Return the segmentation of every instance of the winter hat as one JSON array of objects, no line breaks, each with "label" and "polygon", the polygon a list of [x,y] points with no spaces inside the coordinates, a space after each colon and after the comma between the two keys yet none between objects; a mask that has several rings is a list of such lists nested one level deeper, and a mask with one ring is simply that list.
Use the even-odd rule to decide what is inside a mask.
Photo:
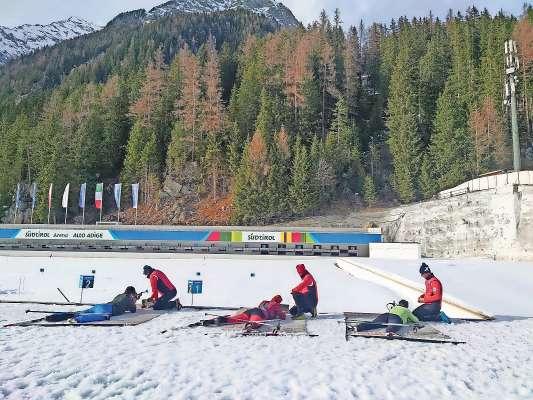
[{"label": "winter hat", "polygon": [[282,300],[283,300],[281,296],[280,295],[276,295],[270,300],[275,302],[281,304]]},{"label": "winter hat", "polygon": [[407,300],[402,299],[402,300],[399,301],[398,305],[402,307],[408,308],[409,306],[409,304]]},{"label": "winter hat", "polygon": [[151,267],[152,266],[146,265],[143,268],[143,274],[147,276],[152,272],[155,270]]},{"label": "winter hat", "polygon": [[130,294],[135,295],[137,294],[135,287],[132,286],[128,286],[125,291],[126,294]]},{"label": "winter hat", "polygon": [[431,273],[431,271],[429,267],[426,263],[422,263],[420,267],[419,272],[421,274],[427,273]]},{"label": "winter hat", "polygon": [[296,267],[297,272],[301,275],[302,274],[306,271],[305,265],[303,264],[298,264]]}]

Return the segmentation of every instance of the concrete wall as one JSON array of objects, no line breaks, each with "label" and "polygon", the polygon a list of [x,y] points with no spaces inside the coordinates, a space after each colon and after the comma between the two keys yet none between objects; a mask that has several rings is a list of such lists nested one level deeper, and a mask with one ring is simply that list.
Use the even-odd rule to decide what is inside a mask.
[{"label": "concrete wall", "polygon": [[441,258],[466,257],[487,257],[497,259],[520,260],[533,260],[533,185],[504,185],[493,189],[469,193],[454,197],[415,204],[394,209],[387,220],[393,221],[384,226],[385,241],[421,243],[423,256]]}]

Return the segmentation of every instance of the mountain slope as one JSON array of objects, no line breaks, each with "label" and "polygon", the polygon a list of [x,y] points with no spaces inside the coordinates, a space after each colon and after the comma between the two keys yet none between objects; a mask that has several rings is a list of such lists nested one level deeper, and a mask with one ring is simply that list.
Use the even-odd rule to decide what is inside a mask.
[{"label": "mountain slope", "polygon": [[62,41],[73,38],[96,31],[100,28],[87,21],[74,17],[68,19],[54,22],[48,25],[23,25],[13,28],[9,28],[0,26],[0,64],[4,64],[11,59],[28,54],[38,49],[48,46],[52,46]]},{"label": "mountain slope", "polygon": [[300,24],[291,11],[281,3],[276,3],[271,0],[171,0],[150,10],[146,16],[147,20],[157,19],[161,17],[177,13],[192,13],[203,12],[207,13],[212,12],[236,9],[244,9],[258,14],[263,15],[284,27],[296,27]]},{"label": "mountain slope", "polygon": [[77,82],[75,84],[92,82],[96,83],[105,81],[111,72],[120,67],[125,60],[130,66],[145,58],[145,54],[153,53],[157,48],[162,47],[168,59],[172,59],[181,46],[187,43],[190,48],[196,51],[201,44],[206,42],[209,36],[214,36],[217,44],[227,43],[231,48],[236,48],[250,35],[257,35],[261,36],[279,29],[280,25],[264,16],[241,9],[220,12],[187,14],[179,13],[160,18],[144,24],[145,10],[138,10],[119,15],[104,28],[90,34],[61,42],[52,47],[45,47],[26,56],[17,58],[0,67],[0,118],[7,108],[14,108],[21,100],[30,101],[34,95],[38,97],[45,91],[55,88],[65,80]]}]

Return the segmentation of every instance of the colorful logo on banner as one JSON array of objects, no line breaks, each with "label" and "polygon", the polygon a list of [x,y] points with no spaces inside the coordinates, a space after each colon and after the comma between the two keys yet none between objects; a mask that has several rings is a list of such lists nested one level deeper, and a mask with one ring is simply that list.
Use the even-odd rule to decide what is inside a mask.
[{"label": "colorful logo on banner", "polygon": [[21,229],[16,236],[15,239],[40,240],[115,240],[108,230],[73,230],[39,229]]},{"label": "colorful logo on banner", "polygon": [[259,232],[237,231],[226,232],[222,231],[214,231],[208,236],[207,241],[238,242],[259,242],[266,243],[264,242],[279,243],[308,243],[312,244],[316,242],[310,233],[290,232]]}]

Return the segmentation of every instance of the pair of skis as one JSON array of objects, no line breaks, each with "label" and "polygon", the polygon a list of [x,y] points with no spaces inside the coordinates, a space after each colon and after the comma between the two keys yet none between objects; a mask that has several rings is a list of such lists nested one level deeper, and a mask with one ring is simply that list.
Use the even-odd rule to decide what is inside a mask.
[{"label": "pair of skis", "polygon": [[[243,330],[235,333],[235,336],[241,337],[244,336],[261,336],[265,337],[272,336],[297,336],[297,334],[283,332],[281,328],[281,320],[277,319],[272,320],[256,321],[251,322],[247,320],[236,320],[241,324],[245,324]],[[204,321],[198,321],[200,322],[193,323],[183,327],[173,328],[170,330],[174,331],[199,327],[213,328],[214,327],[225,327],[239,325],[234,323],[221,323],[204,325]],[[221,317],[218,315],[205,313],[206,316]],[[161,334],[167,333],[169,330],[162,330]],[[306,334],[306,336],[314,337],[319,335],[314,335]],[[261,330],[261,328],[266,328],[266,330]]]},{"label": "pair of skis", "polygon": [[[419,323],[411,324],[386,323],[358,320],[348,318],[344,321],[346,325],[346,340],[348,341],[350,337],[359,337],[371,339],[401,340],[405,341],[425,343],[436,343],[441,344],[448,343],[456,345],[459,344],[464,344],[467,342],[454,340],[448,336],[433,328],[436,334],[433,338],[428,335],[410,336],[395,332],[378,332],[375,330],[385,327],[396,327],[402,329],[409,328],[410,332],[415,335],[421,330],[429,326]],[[357,331],[357,324],[365,324],[367,328],[375,325],[375,328],[363,331]]]}]

